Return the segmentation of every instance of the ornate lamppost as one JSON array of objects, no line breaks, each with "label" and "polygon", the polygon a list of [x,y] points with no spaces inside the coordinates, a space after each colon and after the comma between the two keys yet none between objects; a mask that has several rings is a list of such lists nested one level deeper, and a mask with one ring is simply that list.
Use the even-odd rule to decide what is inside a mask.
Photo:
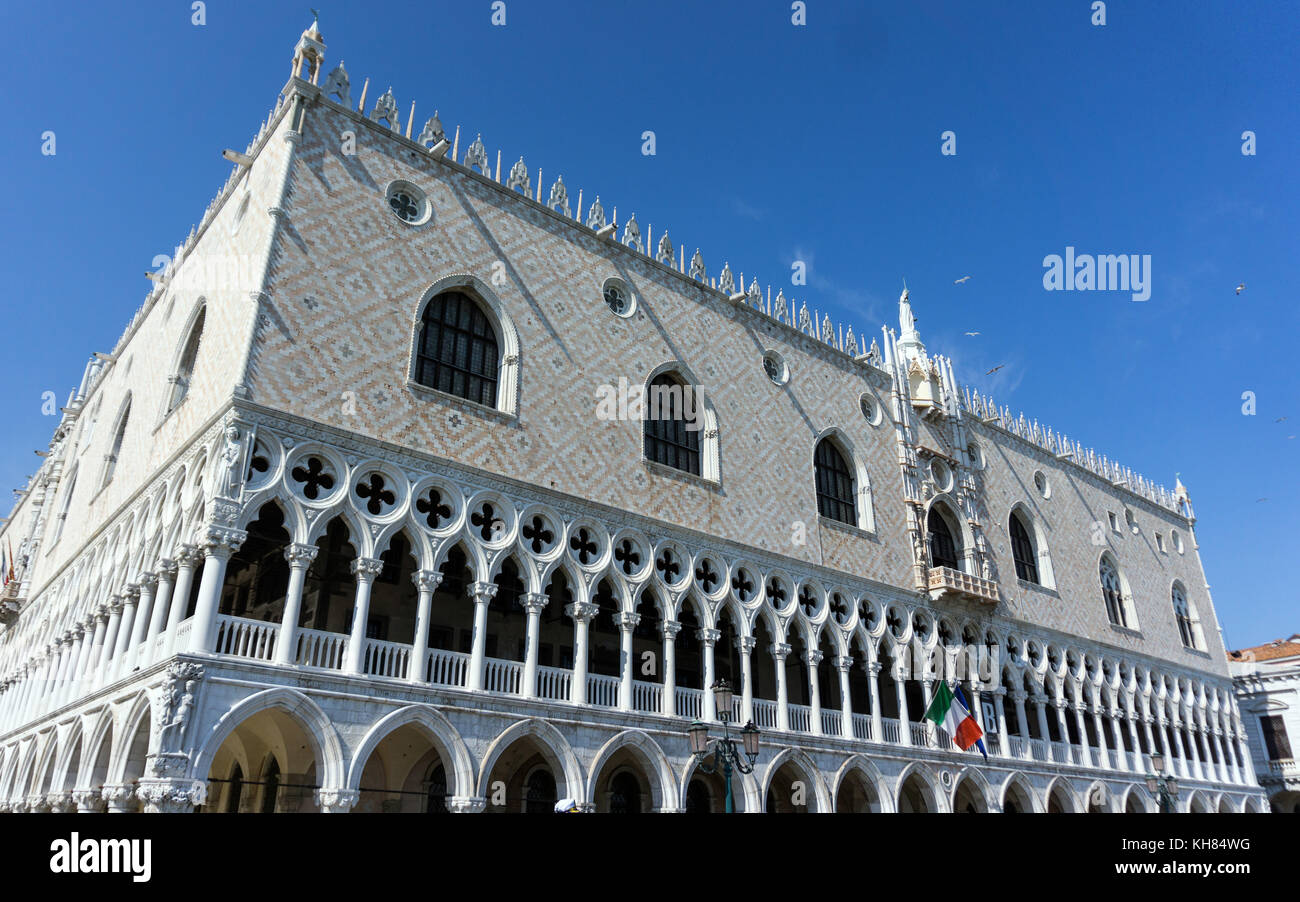
[{"label": "ornate lamppost", "polygon": [[[724,736],[720,738],[709,738],[707,725],[695,720],[688,729],[688,734],[691,752],[699,760],[698,768],[706,774],[712,774],[721,770],[725,778],[725,813],[734,813],[731,784],[733,768],[743,774],[751,774],[758,754],[759,729],[750,721],[740,731],[744,757],[738,752],[735,741],[730,735],[728,725],[731,718],[734,692],[726,680],[720,680],[711,687],[715,697],[715,711],[724,728]],[[713,760],[710,764],[706,759],[711,750],[713,754]]]},{"label": "ornate lamppost", "polygon": [[1151,762],[1154,773],[1146,776],[1146,785],[1149,791],[1158,797],[1160,813],[1170,813],[1174,811],[1173,803],[1178,798],[1179,790],[1177,778],[1172,773],[1168,776],[1164,776],[1165,763],[1164,756],[1158,752],[1151,756]]}]

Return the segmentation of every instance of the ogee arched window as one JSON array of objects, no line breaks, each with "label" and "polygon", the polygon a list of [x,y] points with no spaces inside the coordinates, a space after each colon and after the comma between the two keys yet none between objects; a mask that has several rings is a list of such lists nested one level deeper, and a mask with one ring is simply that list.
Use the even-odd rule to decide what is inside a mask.
[{"label": "ogee arched window", "polygon": [[692,389],[669,373],[661,373],[649,382],[644,405],[645,412],[644,429],[646,459],[697,476],[701,475],[701,431],[703,427],[702,411],[696,409],[696,399]]},{"label": "ogee arched window", "polygon": [[1019,579],[1038,584],[1040,580],[1038,571],[1036,551],[1028,529],[1017,512],[1013,511],[1009,518],[1009,531],[1016,574]]},{"label": "ogee arched window", "polygon": [[435,297],[425,306],[416,353],[415,380],[421,384],[490,407],[496,407],[499,357],[497,334],[490,319],[476,300],[463,292],[447,291]]},{"label": "ogee arched window", "polygon": [[852,470],[835,442],[828,438],[823,438],[816,445],[814,456],[816,495],[819,515],[857,527],[858,523],[855,496],[855,483]]}]

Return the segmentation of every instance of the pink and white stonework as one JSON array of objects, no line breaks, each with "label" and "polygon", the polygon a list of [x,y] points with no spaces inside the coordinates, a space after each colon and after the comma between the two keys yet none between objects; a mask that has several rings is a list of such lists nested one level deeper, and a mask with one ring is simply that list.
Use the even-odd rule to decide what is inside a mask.
[{"label": "pink and white stonework", "polygon": [[[922,345],[905,291],[896,328],[858,334],[657,232],[521,163],[506,167],[472,133],[402,118],[390,92],[363,98],[342,69],[324,70],[325,43],[314,24],[295,48],[293,76],[246,154],[109,355],[96,356],[0,537],[18,560],[0,603],[0,805],[9,810],[546,811],[564,797],[591,811],[722,810],[722,779],[696,767],[685,733],[695,719],[723,731],[709,685],[725,677],[736,691],[729,729],[752,720],[762,731],[757,765],[734,781],[740,811],[1152,811],[1145,779],[1156,751],[1180,780],[1179,808],[1229,812],[1264,810],[1202,568],[1186,488],[1171,492],[958,384],[950,361]],[[468,298],[496,348],[494,403],[480,403],[421,384],[418,360],[426,313],[452,293]],[[643,419],[602,414],[602,393],[639,389],[665,373],[698,399],[698,474],[647,459]],[[937,678],[958,678],[987,734],[989,760],[956,749],[921,718]],[[819,515],[817,450],[825,441],[845,468],[847,516]],[[952,537],[952,559],[935,567],[935,530]],[[982,676],[953,669],[972,655],[987,664]]]}]

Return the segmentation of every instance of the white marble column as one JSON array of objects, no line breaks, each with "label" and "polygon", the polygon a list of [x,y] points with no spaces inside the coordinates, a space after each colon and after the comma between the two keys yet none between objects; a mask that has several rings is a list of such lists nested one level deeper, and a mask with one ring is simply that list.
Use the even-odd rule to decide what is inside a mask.
[{"label": "white marble column", "polygon": [[550,599],[546,593],[526,593],[521,599],[527,615],[526,653],[520,691],[521,696],[525,698],[537,698],[537,678],[539,662],[540,630],[540,616]]},{"label": "white marble column", "polygon": [[292,543],[283,552],[290,569],[288,584],[281,622],[275,649],[275,662],[281,665],[292,665],[296,663],[298,633],[305,576],[312,562],[316,559],[319,549],[315,544]]},{"label": "white marble column", "polygon": [[809,728],[812,735],[823,735],[823,729],[821,721],[821,708],[818,666],[824,656],[818,648],[807,653],[806,658],[808,673],[809,713]]},{"label": "white marble column", "polygon": [[640,623],[641,615],[634,613],[619,613],[613,618],[620,631],[620,676],[619,709],[626,711],[633,711],[633,685],[635,673],[634,641],[634,629]]},{"label": "white marble column", "polygon": [[870,695],[872,734],[872,740],[882,743],[886,740],[883,733],[883,721],[880,704],[880,697],[878,677],[882,667],[878,660],[867,663],[868,684]]},{"label": "white marble column", "polygon": [[846,739],[854,739],[853,724],[853,714],[849,675],[854,659],[850,656],[836,656],[834,663],[838,671],[841,702],[841,736]]},{"label": "white marble column", "polygon": [[999,686],[992,691],[994,696],[994,703],[999,733],[999,746],[1002,757],[1011,757],[1011,749],[1006,718],[1004,701],[1007,691],[1004,686]]},{"label": "white marble column", "polygon": [[97,669],[96,687],[102,686],[111,681],[111,670],[120,627],[123,609],[123,601],[115,595],[110,597],[108,604],[109,616],[103,644]]},{"label": "white marble column", "polygon": [[1030,733],[1028,727],[1027,709],[1025,704],[1027,697],[1023,689],[1015,688],[1012,695],[1017,714],[1018,729],[1022,743],[1021,758],[1032,758],[1030,743]]},{"label": "white marble column", "polygon": [[490,602],[496,595],[499,587],[493,582],[477,581],[469,585],[469,591],[474,603],[474,611],[471,656],[466,688],[472,691],[481,691],[484,687],[484,677],[486,654],[487,615]]},{"label": "white marble column", "polygon": [[678,621],[665,620],[662,625],[663,645],[663,693],[662,702],[663,714],[670,716],[676,716],[675,693],[676,688],[675,675],[675,638],[683,625]]},{"label": "white marble column", "polygon": [[702,628],[697,631],[696,636],[702,642],[703,676],[701,715],[701,720],[707,724],[718,720],[712,687],[716,681],[714,654],[715,645],[721,634],[719,630]]},{"label": "white marble column", "polygon": [[789,731],[789,712],[788,691],[785,664],[785,660],[792,649],[788,643],[772,643],[771,650],[774,658],[777,693],[777,729],[783,731]]},{"label": "white marble column", "polygon": [[[411,682],[422,683],[426,682],[428,650],[428,640],[431,618],[432,595],[443,580],[443,574],[437,571],[420,569],[413,574],[412,579],[417,588],[417,612],[413,640],[412,652],[408,665],[406,679]],[[532,614],[530,608],[529,621],[529,642],[532,643],[533,623]],[[532,597],[525,595],[525,600]],[[529,685],[526,678],[525,685]]]},{"label": "white marble column", "polygon": [[754,722],[752,664],[752,653],[758,641],[752,636],[743,636],[736,639],[736,646],[740,654],[742,703],[741,720],[745,723]]},{"label": "white marble column", "polygon": [[180,650],[177,641],[177,633],[179,625],[186,617],[195,573],[199,564],[202,560],[202,555],[198,546],[184,543],[176,554],[177,575],[172,594],[166,629],[169,637],[167,643],[169,650],[174,651]]},{"label": "white marble column", "polygon": [[215,644],[215,628],[227,566],[230,558],[239,548],[247,537],[247,532],[223,527],[209,527],[204,536],[203,544],[204,564],[189,641],[189,651],[194,652],[212,652]]},{"label": "white marble column", "polygon": [[598,611],[597,605],[589,602],[575,602],[566,606],[565,611],[573,620],[575,634],[573,672],[570,690],[570,701],[574,704],[587,704],[588,648],[588,633],[590,620]]},{"label": "white marble column", "polygon": [[347,647],[345,673],[360,674],[364,671],[366,635],[370,597],[374,579],[382,572],[384,562],[380,559],[359,557],[351,562],[350,568],[355,577],[356,587],[350,634]]},{"label": "white marble column", "polygon": [[143,659],[146,664],[156,659],[158,638],[164,630],[177,574],[177,562],[172,559],[163,559],[158,562],[158,584],[154,597],[154,601],[146,635],[147,651]]},{"label": "white marble column", "polygon": [[139,648],[144,643],[155,601],[159,578],[157,573],[149,572],[141,575],[140,584],[140,595],[134,620],[128,651],[132,653],[130,658],[135,659],[139,657]]}]

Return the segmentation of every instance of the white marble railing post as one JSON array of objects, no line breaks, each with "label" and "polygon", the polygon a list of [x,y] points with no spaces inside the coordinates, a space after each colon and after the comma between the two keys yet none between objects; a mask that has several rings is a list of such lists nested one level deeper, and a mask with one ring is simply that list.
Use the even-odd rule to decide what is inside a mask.
[{"label": "white marble railing post", "polygon": [[545,593],[526,593],[521,599],[527,614],[526,650],[523,673],[520,686],[520,695],[525,698],[535,698],[537,694],[537,677],[539,662],[540,628],[540,616],[550,599]]},{"label": "white marble railing post", "polygon": [[1027,711],[1025,703],[1027,699],[1025,692],[1017,687],[1013,692],[1013,700],[1017,714],[1018,729],[1022,743],[1021,757],[1027,758],[1032,756]]},{"label": "white marble railing post", "polygon": [[205,533],[203,545],[204,562],[189,646],[190,652],[211,652],[215,645],[215,627],[227,566],[230,558],[239,548],[247,537],[247,532],[223,527],[209,527]]},{"label": "white marble railing post", "polygon": [[315,544],[292,543],[282,552],[290,568],[289,578],[281,622],[275,649],[275,662],[282,665],[296,664],[296,649],[303,592],[306,573],[320,551]]},{"label": "white marble railing post", "polygon": [[370,597],[374,579],[383,571],[383,561],[379,559],[359,557],[351,562],[350,568],[355,577],[356,583],[355,595],[350,634],[347,649],[345,672],[355,674],[363,673],[366,635]]},{"label": "white marble railing post", "polygon": [[1011,757],[1011,747],[1006,718],[1004,701],[1007,691],[1002,685],[991,691],[994,696],[994,704],[999,734],[999,748],[1002,757]]},{"label": "white marble railing post", "polygon": [[412,579],[417,588],[418,600],[413,647],[406,676],[407,681],[421,683],[425,682],[432,598],[433,594],[443,579],[443,573],[431,570],[418,570],[413,575]]}]

